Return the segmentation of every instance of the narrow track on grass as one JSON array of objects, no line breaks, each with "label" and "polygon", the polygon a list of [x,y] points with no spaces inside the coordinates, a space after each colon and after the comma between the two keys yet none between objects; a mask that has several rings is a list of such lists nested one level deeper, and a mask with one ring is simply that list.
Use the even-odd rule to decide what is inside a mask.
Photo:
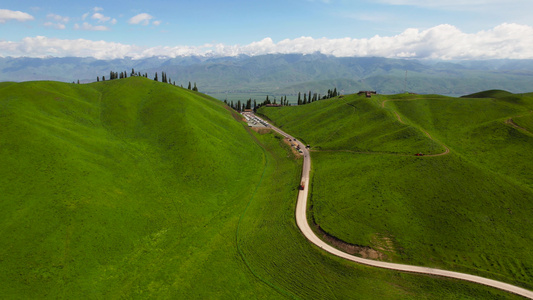
[{"label": "narrow track on grass", "polygon": [[[312,152],[345,152],[349,153],[372,154],[385,154],[399,156],[412,156],[407,154],[394,153],[380,152],[364,151],[344,150],[309,150]],[[423,129],[417,128],[421,131],[430,139],[436,142],[442,146],[445,150],[444,152],[435,154],[426,154],[423,156],[429,157],[433,157],[446,155],[450,153],[450,149],[443,143],[433,138],[430,133]],[[386,100],[381,103],[381,107],[384,108],[385,102],[392,101],[413,101],[419,99],[389,99],[391,100]],[[399,122],[405,125],[409,125],[403,121],[400,115],[397,111],[393,111],[395,115]],[[332,135],[339,131],[344,126],[340,126]],[[353,106],[347,102],[346,105]]]},{"label": "narrow track on grass", "polygon": [[[533,135],[533,132],[529,131],[528,129],[523,127],[519,125],[514,122],[513,118],[517,118],[525,116],[526,115],[521,115],[519,116],[511,117],[506,120],[505,123],[506,124],[511,126],[517,129],[527,133]],[[527,115],[529,115],[528,113]]]},{"label": "narrow track on grass", "polygon": [[346,253],[328,244],[319,238],[310,227],[307,218],[307,206],[310,183],[311,160],[309,151],[302,142],[278,128],[274,126],[270,125],[271,128],[286,138],[296,141],[303,153],[303,164],[301,181],[304,185],[303,189],[299,190],[295,215],[297,225],[303,234],[308,240],[321,249],[334,255],[354,262],[370,266],[399,271],[452,278],[485,285],[516,294],[533,300],[533,291],[495,280],[469,274],[432,268],[401,264],[366,259]]},{"label": "narrow track on grass", "polygon": [[[426,130],[419,128],[418,129],[420,130],[430,139],[436,142],[446,149],[445,150],[445,151],[441,153],[435,154],[430,154],[424,155],[428,157],[433,157],[446,155],[450,153],[450,149],[443,143],[433,138]],[[381,107],[385,109],[385,103],[389,101],[409,101],[420,100],[416,98],[413,99],[388,99],[381,102]],[[394,110],[393,112],[400,123],[407,125],[402,119],[400,115],[397,111]],[[424,98],[424,100],[430,99],[432,98]]]},{"label": "narrow track on grass", "polygon": [[381,107],[383,108],[385,107],[385,103],[391,101],[407,101],[424,100],[438,100],[443,98],[407,98],[405,99],[387,99],[381,102]]},{"label": "narrow track on grass", "polygon": [[[241,214],[238,221],[236,230],[235,235],[235,241],[238,253],[242,260],[245,264],[249,271],[259,280],[270,287],[275,290],[280,294],[286,296],[290,298],[295,299],[294,295],[264,278],[254,271],[243,252],[240,246],[239,239],[240,233],[240,229],[242,221],[259,188],[262,183],[269,162],[266,147],[254,136],[249,127],[243,125],[243,126],[254,142],[260,147],[263,152],[264,162],[263,168],[260,179],[256,185],[252,194],[244,210]],[[233,118],[238,122],[242,121],[241,115],[236,112],[232,109],[226,106],[225,108],[231,113]]]}]

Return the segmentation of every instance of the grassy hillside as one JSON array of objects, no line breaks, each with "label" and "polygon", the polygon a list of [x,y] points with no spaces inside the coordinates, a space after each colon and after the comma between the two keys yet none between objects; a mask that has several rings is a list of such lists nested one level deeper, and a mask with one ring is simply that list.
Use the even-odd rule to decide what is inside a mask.
[{"label": "grassy hillside", "polygon": [[315,299],[348,298],[376,299],[389,298],[492,298],[513,297],[502,292],[468,283],[386,271],[352,264],[329,256],[309,244],[302,236],[294,223],[295,187],[299,181],[301,162],[292,155],[280,138],[272,134],[258,135],[247,131],[220,102],[200,94],[143,78],[129,78],[83,85],[48,82],[31,82],[0,85],[0,245],[0,294],[5,298],[159,298],[190,299],[311,298]]},{"label": "grassy hillside", "polygon": [[263,136],[258,136],[268,156],[265,172],[256,194],[251,200],[243,216],[240,226],[239,243],[245,260],[255,274],[285,298],[316,299],[502,299],[519,297],[496,290],[474,284],[454,280],[394,272],[352,263],[332,256],[311,245],[302,235],[295,223],[294,214],[296,201],[295,188],[299,181],[301,173],[301,159],[294,159],[292,153],[279,137],[271,139],[271,133]]},{"label": "grassy hillside", "polygon": [[512,118],[512,121],[519,126],[523,128],[530,133],[532,133],[533,135],[533,115],[528,115],[526,116],[521,116],[514,118]]},{"label": "grassy hillside", "polygon": [[169,297],[226,297],[241,289],[244,295],[254,293],[270,295],[252,276],[244,276],[246,269],[236,257],[237,253],[232,241],[238,216],[252,188],[245,178],[257,183],[263,162],[261,150],[220,103],[172,86],[140,78],[131,78],[88,85],[75,85],[50,82],[30,82],[11,85],[2,90],[0,117],[0,155],[1,239],[0,254],[2,295],[35,298],[48,297],[131,297],[142,294]]},{"label": "grassy hillside", "polygon": [[418,152],[435,153],[443,152],[444,148],[430,139],[422,132],[414,127],[402,123],[397,120],[392,112],[383,109],[372,100],[352,95],[339,99],[321,100],[308,105],[279,109],[270,109],[266,108],[261,111],[268,117],[295,136],[312,145],[313,149],[336,150],[343,150],[361,152],[400,153],[409,154]]},{"label": "grassy hillside", "polygon": [[[351,244],[371,247],[385,254],[387,260],[463,271],[515,283],[529,288],[533,287],[533,261],[528,253],[533,243],[533,229],[530,216],[533,211],[533,167],[533,137],[505,123],[508,118],[530,113],[533,97],[506,94],[499,98],[461,99],[437,96],[405,95],[374,97],[370,99],[354,96],[318,102],[299,107],[273,108],[262,108],[261,112],[288,131],[310,143],[313,148],[313,176],[311,208],[312,216],[324,231]],[[395,128],[404,127],[419,133],[428,132],[436,141],[425,141],[426,134],[394,136]],[[436,153],[445,145],[451,149],[451,154],[437,157],[414,157],[415,152]],[[331,139],[324,139],[326,132],[333,133]],[[363,132],[375,132],[367,136]]]},{"label": "grassy hillside", "polygon": [[488,91],[483,91],[460,97],[463,98],[498,98],[505,97],[513,95],[513,94],[507,91],[501,90],[486,90]]}]

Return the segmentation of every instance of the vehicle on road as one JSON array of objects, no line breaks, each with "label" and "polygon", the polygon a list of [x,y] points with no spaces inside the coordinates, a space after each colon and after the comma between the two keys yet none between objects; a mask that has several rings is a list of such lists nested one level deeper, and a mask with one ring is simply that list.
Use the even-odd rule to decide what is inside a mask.
[{"label": "vehicle on road", "polygon": [[302,181],[300,185],[299,186],[299,190],[304,190],[305,188],[305,182]]}]

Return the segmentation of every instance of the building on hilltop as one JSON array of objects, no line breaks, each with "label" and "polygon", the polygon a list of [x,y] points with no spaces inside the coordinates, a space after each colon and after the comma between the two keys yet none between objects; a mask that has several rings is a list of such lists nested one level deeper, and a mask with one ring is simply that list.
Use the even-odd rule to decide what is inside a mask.
[{"label": "building on hilltop", "polygon": [[375,95],[378,93],[375,91],[359,91],[357,95],[364,95],[368,98],[372,97],[371,96],[371,95]]}]

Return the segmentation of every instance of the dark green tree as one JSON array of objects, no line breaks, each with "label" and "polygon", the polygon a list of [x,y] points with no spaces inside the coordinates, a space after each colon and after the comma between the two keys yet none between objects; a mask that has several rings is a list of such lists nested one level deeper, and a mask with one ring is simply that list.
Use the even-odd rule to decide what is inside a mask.
[{"label": "dark green tree", "polygon": [[191,90],[191,82],[189,81],[188,89]]},{"label": "dark green tree", "polygon": [[193,91],[198,92],[198,87],[197,89],[196,81],[194,84]]},{"label": "dark green tree", "polygon": [[158,75],[156,71],[154,79],[156,81],[158,81]]}]

